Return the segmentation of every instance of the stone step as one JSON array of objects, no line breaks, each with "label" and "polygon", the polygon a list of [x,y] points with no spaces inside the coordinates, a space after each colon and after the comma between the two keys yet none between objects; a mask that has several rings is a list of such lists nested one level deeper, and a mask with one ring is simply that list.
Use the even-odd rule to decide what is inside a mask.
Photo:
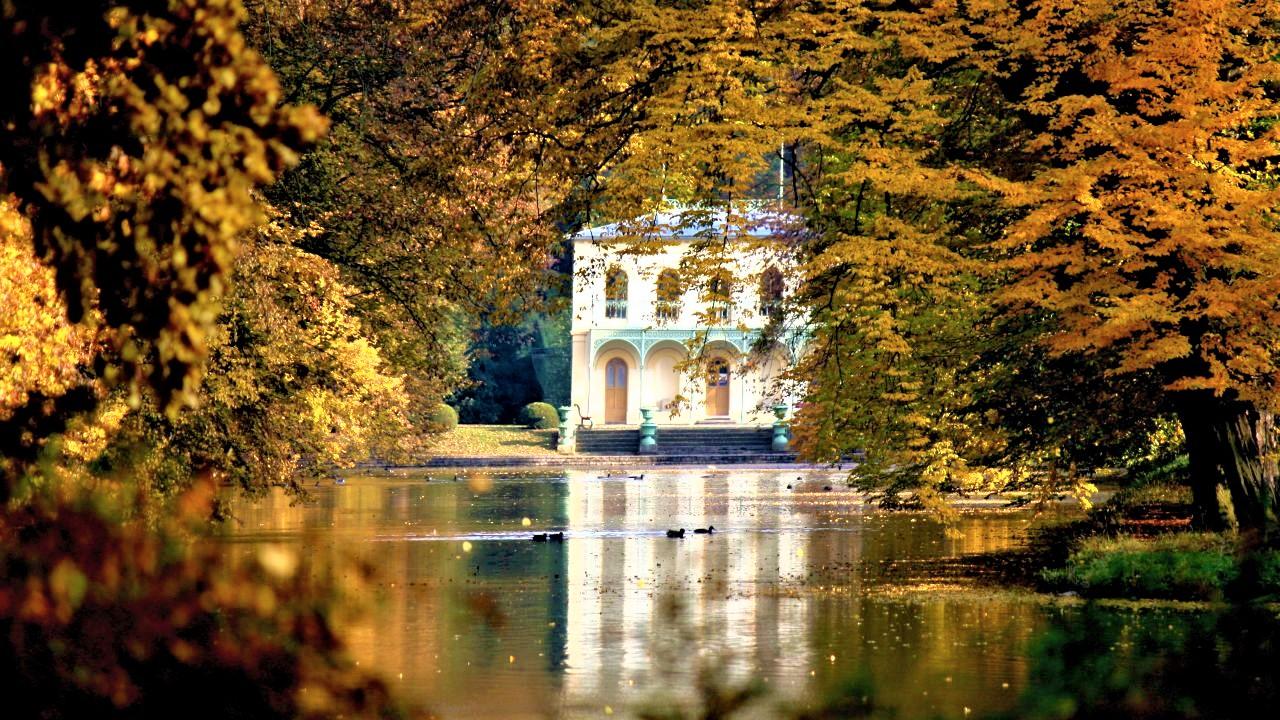
[{"label": "stone step", "polygon": [[718,442],[735,441],[735,439],[747,439],[752,442],[756,439],[769,438],[773,437],[773,433],[749,433],[717,434],[713,436],[692,436],[682,433],[665,433],[659,430],[653,436],[675,442]]},{"label": "stone step", "polygon": [[772,452],[772,443],[739,444],[694,446],[665,445],[659,443],[654,448],[660,452],[685,453],[723,453],[746,452]]},{"label": "stone step", "polygon": [[713,427],[682,425],[658,425],[659,430],[676,432],[713,434],[722,433],[749,432],[759,432],[771,430],[771,426],[737,426]]},{"label": "stone step", "polygon": [[[674,462],[689,458],[700,458],[710,462],[751,462],[750,458],[767,458],[769,462],[785,461],[789,453],[774,453],[772,449],[773,428],[766,426],[660,426],[655,434],[657,444],[651,456],[658,458],[655,462]],[[639,428],[631,426],[604,428],[578,429],[576,440],[576,448],[579,455],[599,456],[610,455],[638,455],[640,437]]]},{"label": "stone step", "polygon": [[706,443],[755,442],[772,440],[772,433],[764,434],[712,437],[671,436],[661,433],[657,433],[654,438],[662,442],[681,443]]},{"label": "stone step", "polygon": [[751,442],[772,439],[772,433],[733,435],[709,437],[697,436],[671,435],[659,432],[655,434],[655,438],[663,441],[687,443],[717,443],[742,441]]}]

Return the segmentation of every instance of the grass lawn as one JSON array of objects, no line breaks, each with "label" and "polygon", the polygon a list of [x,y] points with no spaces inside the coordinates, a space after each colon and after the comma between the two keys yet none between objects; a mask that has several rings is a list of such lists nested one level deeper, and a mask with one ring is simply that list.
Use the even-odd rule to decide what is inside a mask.
[{"label": "grass lawn", "polygon": [[534,430],[514,425],[458,425],[455,429],[442,435],[427,449],[426,454],[435,457],[454,457],[467,456],[490,457],[532,456],[556,456],[555,446],[556,430]]}]

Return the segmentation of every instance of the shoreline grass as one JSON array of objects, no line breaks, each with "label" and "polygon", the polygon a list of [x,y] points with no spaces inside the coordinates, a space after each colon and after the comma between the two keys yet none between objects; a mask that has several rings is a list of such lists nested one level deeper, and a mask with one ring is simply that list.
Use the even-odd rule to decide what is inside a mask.
[{"label": "shoreline grass", "polygon": [[1075,591],[1086,597],[1124,597],[1166,599],[1221,600],[1230,597],[1251,600],[1273,600],[1280,597],[1280,553],[1273,551],[1241,552],[1235,538],[1226,534],[1210,533],[1175,532],[1156,537],[1141,537],[1129,535],[1091,537],[1084,539],[1068,557],[1063,567],[1043,569],[1041,576],[1052,589]]},{"label": "shoreline grass", "polygon": [[1079,593],[1082,597],[1142,600],[1275,602],[1280,599],[1280,550],[1246,550],[1235,534],[1193,531],[1190,489],[1185,484],[1163,474],[1143,479],[1123,489],[1084,520],[1048,530],[1035,544],[1044,564],[1038,575],[1042,591]]}]

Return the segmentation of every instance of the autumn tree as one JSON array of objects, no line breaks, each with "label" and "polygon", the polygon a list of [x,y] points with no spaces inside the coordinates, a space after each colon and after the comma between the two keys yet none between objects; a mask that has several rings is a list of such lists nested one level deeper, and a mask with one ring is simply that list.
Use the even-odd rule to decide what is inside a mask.
[{"label": "autumn tree", "polygon": [[859,3],[867,32],[817,76],[844,81],[816,94],[810,111],[828,107],[823,98],[842,99],[832,133],[808,141],[824,158],[800,170],[815,191],[807,200],[813,233],[807,300],[815,323],[813,351],[798,372],[812,383],[811,407],[798,420],[801,442],[826,457],[860,446],[911,485],[961,487],[976,467],[1069,470],[1062,461],[1099,460],[1137,440],[1162,414],[1177,413],[1186,434],[1201,522],[1218,523],[1216,485],[1229,488],[1241,526],[1260,531],[1275,524],[1275,488],[1270,415],[1275,369],[1274,121],[1276,84],[1274,8],[1262,3],[1100,4],[1023,3],[886,5]]},{"label": "autumn tree", "polygon": [[403,377],[391,370],[367,335],[351,303],[356,291],[342,282],[334,265],[297,248],[287,235],[293,227],[276,218],[246,235],[217,323],[207,337],[209,356],[195,407],[171,417],[148,403],[127,418],[108,453],[98,461],[100,474],[124,469],[162,495],[186,489],[192,479],[205,473],[254,497],[273,487],[282,487],[301,497],[311,483],[374,456],[393,460],[401,454],[401,440],[410,433]]},{"label": "autumn tree", "polygon": [[[1091,490],[1079,469],[1113,459],[1159,424],[1158,405],[1142,394],[1127,394],[1103,372],[1106,361],[1058,358],[1035,342],[1047,321],[1038,315],[1007,319],[994,300],[1006,279],[995,244],[1016,214],[974,176],[1025,177],[1038,158],[1024,143],[1027,132],[998,70],[1001,52],[985,52],[1010,18],[987,5],[851,3],[832,17],[830,40],[795,67],[797,106],[819,119],[797,142],[797,208],[808,217],[801,310],[810,318],[810,343],[792,378],[808,385],[808,402],[796,419],[797,442],[811,457],[832,460],[857,449],[866,455],[855,477],[890,503],[909,490],[911,499],[947,513],[938,491],[1033,490],[1042,497],[1066,491],[1085,498]],[[796,35],[795,48],[804,49],[803,35]]]},{"label": "autumn tree", "polygon": [[[212,30],[236,22],[241,14],[236,3],[143,3],[136,7],[84,1],[75,13],[13,0],[2,5],[6,20],[0,63],[6,69],[0,82],[0,188],[30,225],[36,255],[52,265],[72,323],[99,316],[113,351],[98,374],[109,382],[156,390],[161,405],[172,410],[190,400],[198,382],[205,335],[213,324],[218,294],[235,255],[236,237],[260,217],[250,193],[296,157],[296,147],[317,137],[323,128],[313,112],[278,108],[279,91],[269,70],[235,33],[219,35]],[[10,478],[75,406],[91,406],[93,401],[80,393],[34,398],[13,412],[2,432]]]},{"label": "autumn tree", "polygon": [[1028,129],[1026,149],[1038,159],[1030,176],[990,182],[1019,213],[998,245],[1009,280],[997,297],[1003,311],[1018,317],[1039,315],[1045,323],[1032,339],[1054,356],[1103,362],[1106,378],[1154,389],[1166,409],[1176,412],[1186,435],[1193,484],[1202,523],[1212,527],[1220,523],[1215,488],[1226,486],[1241,528],[1272,535],[1280,522],[1274,420],[1280,332],[1280,244],[1274,214],[1280,197],[1273,173],[1280,155],[1273,127],[1280,114],[1280,65],[1276,62],[1279,12],[1274,3],[1201,0],[1155,3],[1137,1],[1101,4],[1045,2],[1008,8],[1023,20],[998,46],[1007,55],[998,71]]},{"label": "autumn tree", "polygon": [[[1191,186],[1230,183],[1250,201],[1226,198],[1203,216],[1206,226],[1254,237],[1256,274],[1269,264],[1267,154],[1269,28],[1255,4],[1222,16],[1221,33],[1187,40],[1201,59],[1148,68],[1186,49],[1154,38],[1180,38],[1196,7],[1150,8],[1138,2],[1111,17],[1102,8],[1013,3],[898,3],[835,0],[797,3],[634,3],[608,9],[588,31],[603,87],[634,93],[635,130],[597,179],[600,205],[666,196],[711,203],[751,193],[759,165],[780,142],[790,165],[788,200],[806,219],[806,232],[792,239],[803,261],[798,310],[810,319],[808,350],[791,379],[809,385],[808,401],[796,420],[797,440],[810,457],[833,459],[854,449],[868,451],[861,473],[867,483],[893,491],[1027,487],[1088,494],[1079,469],[1112,460],[1143,441],[1190,393],[1183,362],[1151,362],[1150,349],[1174,346],[1155,337],[1134,345],[1106,317],[1138,318],[1153,305],[1110,306],[1133,293],[1130,281],[1186,290],[1199,270],[1153,275],[1151,257],[1128,269],[1109,253],[1120,232],[1145,232],[1143,223],[1116,229],[1095,249],[1082,224],[1098,195],[1060,181],[1090,174],[1089,166],[1117,168],[1164,142],[1168,149],[1119,185],[1128,170],[1099,182],[1132,212],[1159,213],[1160,194],[1189,186],[1157,171],[1177,156]],[[683,269],[690,280],[722,274],[731,237],[707,238]],[[1230,296],[1254,303],[1241,319],[1265,349],[1269,322],[1255,322],[1272,293],[1247,282]],[[1259,353],[1237,345],[1219,355],[1222,367],[1256,361]],[[1193,152],[1196,141],[1240,159],[1209,164]],[[1139,109],[1138,91],[1156,96],[1169,107]],[[1127,122],[1133,147],[1108,154]],[[1127,281],[1083,272],[1090,264],[1101,273],[1133,273]],[[1248,279],[1217,269],[1215,283]],[[1195,121],[1174,123],[1181,102]],[[1208,86],[1174,92],[1197,77]],[[1173,236],[1158,251],[1166,263]]]},{"label": "autumn tree", "polygon": [[305,229],[295,246],[333,265],[353,289],[352,307],[382,354],[405,376],[415,417],[420,424],[440,399],[464,383],[469,330],[481,323],[513,320],[543,304],[545,287],[561,282],[551,268],[562,242],[559,206],[574,185],[564,167],[568,155],[551,152],[542,108],[571,80],[544,68],[569,40],[574,21],[561,15],[561,2],[479,3],[452,1],[329,0],[301,3],[284,0],[252,2],[249,36],[279,74],[289,99],[314,103],[333,121],[330,136],[268,193],[283,221]]},{"label": "autumn tree", "polygon": [[319,717],[392,714],[385,686],[353,669],[331,627],[336,598],[289,553],[238,561],[191,541],[190,528],[207,522],[215,487],[206,477],[178,497],[150,524],[133,520],[149,501],[130,492],[127,481],[102,490],[65,481],[59,448],[103,448],[102,437],[77,436],[82,421],[115,391],[139,405],[148,398],[171,417],[198,398],[197,386],[241,234],[262,218],[253,191],[271,180],[324,130],[313,110],[283,105],[274,76],[237,30],[244,13],[236,0],[83,0],[69,5],[2,0],[0,10],[0,290],[5,303],[0,414],[0,623],[0,687],[19,716],[156,715]]}]

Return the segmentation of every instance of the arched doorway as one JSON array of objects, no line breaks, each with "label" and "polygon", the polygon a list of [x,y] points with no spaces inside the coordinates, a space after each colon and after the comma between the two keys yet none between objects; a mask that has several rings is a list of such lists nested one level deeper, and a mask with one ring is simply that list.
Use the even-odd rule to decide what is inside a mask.
[{"label": "arched doorway", "polygon": [[606,379],[605,416],[605,423],[625,423],[627,414],[627,375],[628,371],[626,362],[620,358],[613,358],[606,363],[605,373]]},{"label": "arched doorway", "polygon": [[706,402],[707,417],[727,417],[729,413],[730,366],[727,360],[723,358],[716,358],[711,360],[708,366]]}]

